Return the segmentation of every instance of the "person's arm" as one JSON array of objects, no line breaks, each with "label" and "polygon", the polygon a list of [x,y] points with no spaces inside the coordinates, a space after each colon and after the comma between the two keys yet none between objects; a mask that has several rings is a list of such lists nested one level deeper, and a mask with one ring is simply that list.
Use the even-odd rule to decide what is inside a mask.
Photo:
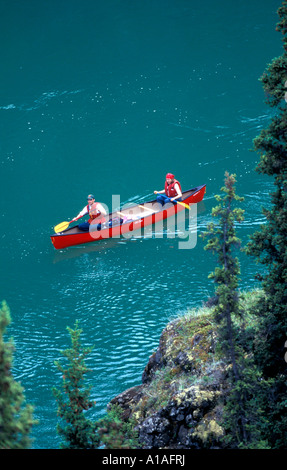
[{"label": "person's arm", "polygon": [[160,191],[154,191],[154,194],[164,194],[165,193],[165,189],[164,189]]},{"label": "person's arm", "polygon": [[85,206],[82,210],[76,217],[72,219],[72,222],[75,221],[79,219],[88,213],[87,206]]}]

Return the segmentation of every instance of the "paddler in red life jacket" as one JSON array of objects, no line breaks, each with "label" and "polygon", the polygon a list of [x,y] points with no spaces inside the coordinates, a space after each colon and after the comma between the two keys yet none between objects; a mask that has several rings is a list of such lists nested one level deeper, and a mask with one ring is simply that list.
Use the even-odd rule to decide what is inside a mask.
[{"label": "paddler in red life jacket", "polygon": [[176,180],[174,175],[170,173],[169,172],[166,176],[165,187],[166,188],[160,191],[154,191],[154,194],[157,194],[157,202],[161,203],[163,205],[169,202],[171,202],[175,205],[175,200],[181,201],[182,197],[182,192],[180,183]]},{"label": "paddler in red life jacket", "polygon": [[101,226],[101,223],[106,222],[104,217],[107,213],[103,206],[99,203],[95,201],[95,196],[89,193],[87,200],[88,203],[76,217],[71,221],[75,221],[84,216],[88,214],[90,216],[89,220],[78,225],[78,228],[83,231],[89,231],[91,224],[98,224],[98,230]]}]

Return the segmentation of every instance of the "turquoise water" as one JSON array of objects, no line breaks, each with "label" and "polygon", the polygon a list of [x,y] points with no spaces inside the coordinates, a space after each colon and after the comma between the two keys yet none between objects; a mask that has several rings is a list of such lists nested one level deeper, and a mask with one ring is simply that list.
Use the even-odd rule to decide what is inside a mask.
[{"label": "turquoise water", "polygon": [[[96,420],[104,414],[108,401],[117,394],[139,383],[148,358],[157,347],[161,331],[168,321],[192,307],[200,306],[214,291],[207,277],[215,262],[203,249],[204,244],[198,236],[196,247],[190,250],[180,249],[178,238],[133,238],[129,240],[108,240],[57,252],[49,241],[54,225],[77,215],[84,205],[88,193],[93,192],[98,200],[111,207],[113,195],[119,195],[123,204],[152,199],[154,189],[162,189],[166,172],[173,172],[185,189],[207,183],[205,202],[198,207],[198,234],[206,227],[226,170],[238,174],[237,192],[244,197],[245,221],[237,230],[244,243],[262,221],[261,203],[267,202],[272,183],[253,171],[259,157],[251,150],[252,140],[269,121],[271,113],[264,103],[264,95],[258,79],[273,57],[281,54],[281,37],[275,30],[279,0],[233,2],[209,0],[201,3],[190,0],[116,0],[28,1],[2,0],[0,5],[1,65],[0,109],[1,221],[1,253],[2,277],[0,298],[9,302],[13,320],[8,332],[15,342],[14,375],[24,385],[27,401],[35,405],[35,416],[40,422],[33,432],[34,448],[58,448],[59,442],[56,432],[56,405],[50,388],[61,381],[53,362],[61,357],[60,350],[70,346],[67,330],[78,319],[83,330],[83,345],[95,345],[89,361],[92,371],[86,380],[93,385],[92,394],[97,403],[93,416]],[[258,267],[241,255],[242,289],[249,289],[256,285],[254,277]]]}]

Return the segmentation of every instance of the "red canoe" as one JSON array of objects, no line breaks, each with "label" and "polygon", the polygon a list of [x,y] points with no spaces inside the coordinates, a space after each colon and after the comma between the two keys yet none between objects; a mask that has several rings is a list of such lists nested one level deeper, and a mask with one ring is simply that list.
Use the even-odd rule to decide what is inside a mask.
[{"label": "red canoe", "polygon": [[98,224],[90,226],[90,230],[87,232],[82,231],[76,226],[69,228],[62,232],[51,235],[51,241],[56,249],[62,249],[71,246],[88,243],[109,238],[118,238],[122,235],[156,223],[173,215],[185,209],[184,204],[190,205],[200,202],[203,198],[206,191],[206,184],[183,192],[181,204],[168,204],[163,207],[154,200],[140,204],[131,206],[121,211],[116,211],[109,214],[105,223],[100,226]]}]

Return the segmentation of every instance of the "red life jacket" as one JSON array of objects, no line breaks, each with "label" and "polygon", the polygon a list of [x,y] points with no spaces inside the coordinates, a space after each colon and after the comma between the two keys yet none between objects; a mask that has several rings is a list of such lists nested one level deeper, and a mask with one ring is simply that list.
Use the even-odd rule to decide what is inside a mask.
[{"label": "red life jacket", "polygon": [[167,181],[165,181],[165,192],[168,197],[176,197],[178,195],[176,190],[174,186],[177,182],[181,192],[181,187],[180,182],[174,179],[172,183],[168,185]]},{"label": "red life jacket", "polygon": [[[87,209],[90,216],[90,220],[89,218],[88,223],[90,223],[91,224],[94,219],[98,219],[97,223],[98,222],[105,222],[105,220],[102,216],[101,218],[101,213],[99,214],[93,214],[90,212],[90,208],[88,204],[87,206]],[[97,209],[97,205],[98,203],[96,202],[92,204],[96,206],[95,209]]]}]

